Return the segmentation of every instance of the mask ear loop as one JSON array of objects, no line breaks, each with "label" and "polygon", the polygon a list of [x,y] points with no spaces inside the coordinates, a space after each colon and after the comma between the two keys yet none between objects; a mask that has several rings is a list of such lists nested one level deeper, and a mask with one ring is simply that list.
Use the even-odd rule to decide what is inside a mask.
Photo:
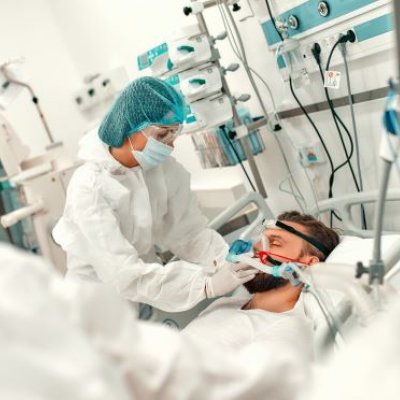
[{"label": "mask ear loop", "polygon": [[136,158],[135,155],[136,150],[135,150],[131,141],[130,135],[129,137],[128,135],[128,139],[131,149],[131,154],[133,159],[137,164],[138,162]]},{"label": "mask ear loop", "polygon": [[[131,141],[131,136],[132,135],[128,136],[128,138],[130,145],[132,151],[141,151],[136,149],[135,149]],[[149,136],[142,130],[140,130],[136,132],[137,134],[137,132],[142,133],[147,140],[149,139]]]},{"label": "mask ear loop", "polygon": [[133,144],[132,144],[130,136],[128,136],[128,141],[129,141],[132,152],[135,151],[137,150],[135,148],[134,150]]}]

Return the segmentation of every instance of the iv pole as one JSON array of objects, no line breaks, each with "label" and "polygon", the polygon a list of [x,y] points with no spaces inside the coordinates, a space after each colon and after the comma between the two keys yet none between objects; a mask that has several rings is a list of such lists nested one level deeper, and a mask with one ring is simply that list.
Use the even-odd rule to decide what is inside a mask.
[{"label": "iv pole", "polygon": [[57,147],[60,143],[55,143],[53,136],[48,125],[45,117],[39,104],[39,99],[35,94],[31,86],[24,82],[18,80],[11,77],[8,72],[7,67],[12,62],[8,62],[0,66],[0,69],[3,73],[7,80],[6,85],[13,84],[26,88],[29,92],[32,100],[36,108],[49,140],[51,144],[47,148]]}]

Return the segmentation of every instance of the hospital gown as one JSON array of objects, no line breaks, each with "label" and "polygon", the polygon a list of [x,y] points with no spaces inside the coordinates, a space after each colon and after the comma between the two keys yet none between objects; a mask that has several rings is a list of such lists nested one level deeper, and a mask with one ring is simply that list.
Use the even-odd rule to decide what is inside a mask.
[{"label": "hospital gown", "polygon": [[237,296],[221,298],[215,301],[182,331],[183,335],[203,343],[211,343],[236,349],[240,349],[244,345],[262,338],[272,344],[278,337],[280,341],[286,338],[288,342],[295,341],[304,348],[307,359],[312,360],[312,323],[305,314],[302,294],[293,309],[282,313],[275,313],[257,309],[243,310],[242,307],[252,298],[248,293]]}]

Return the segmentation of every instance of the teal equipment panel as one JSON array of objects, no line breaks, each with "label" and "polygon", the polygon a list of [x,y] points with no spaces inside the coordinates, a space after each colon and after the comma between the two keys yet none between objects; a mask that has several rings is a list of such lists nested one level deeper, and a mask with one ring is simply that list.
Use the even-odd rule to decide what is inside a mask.
[{"label": "teal equipment panel", "polygon": [[[289,27],[288,32],[289,36],[295,36],[308,30],[312,29],[357,10],[361,8],[376,2],[380,0],[331,0],[328,2],[330,7],[330,12],[328,16],[322,18],[317,9],[319,1],[315,0],[310,0],[289,10],[279,16],[280,20],[286,21],[291,14],[297,17],[300,23],[298,29],[294,30]],[[273,45],[279,42],[280,40],[272,21],[268,20],[262,24],[262,28],[267,41],[269,45]]]}]

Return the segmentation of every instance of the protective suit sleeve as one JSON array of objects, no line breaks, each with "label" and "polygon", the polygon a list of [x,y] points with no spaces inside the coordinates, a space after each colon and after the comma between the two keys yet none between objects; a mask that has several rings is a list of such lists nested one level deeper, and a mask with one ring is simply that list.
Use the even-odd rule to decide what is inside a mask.
[{"label": "protective suit sleeve", "polygon": [[[70,238],[74,243],[63,243],[65,252],[72,248],[73,254],[93,267],[99,279],[115,288],[121,297],[134,301],[144,302],[166,311],[183,311],[191,308],[205,298],[205,282],[207,270],[189,262],[181,261],[170,263],[165,266],[157,263],[146,263],[140,259],[136,250],[126,239],[120,230],[118,220],[106,200],[95,190],[81,187],[71,206],[77,228],[86,240],[81,240],[81,236],[70,234]],[[56,229],[52,236],[57,237]]]},{"label": "protective suit sleeve", "polygon": [[211,266],[221,265],[224,261],[226,255],[228,251],[228,245],[219,233],[207,227],[208,222],[206,217],[201,213],[196,199],[190,188],[190,175],[179,163],[174,162],[168,176],[169,186],[169,211],[166,220],[166,225],[168,229],[164,236],[166,246],[176,255],[180,258],[195,263]]}]

